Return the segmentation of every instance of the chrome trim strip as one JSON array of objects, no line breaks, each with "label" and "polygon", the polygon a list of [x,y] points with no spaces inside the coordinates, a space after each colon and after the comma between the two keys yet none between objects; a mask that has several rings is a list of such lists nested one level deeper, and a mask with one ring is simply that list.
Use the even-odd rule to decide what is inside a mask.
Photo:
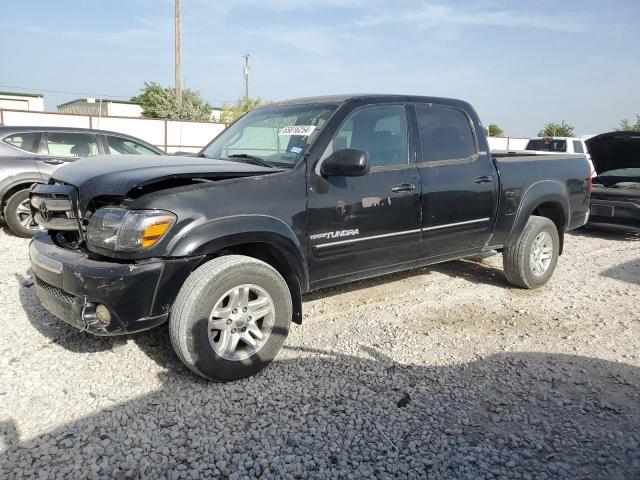
[{"label": "chrome trim strip", "polygon": [[485,222],[490,221],[489,217],[477,219],[460,222],[453,223],[424,228],[422,230],[423,232],[436,230],[453,227],[471,224]]},{"label": "chrome trim strip", "polygon": [[41,268],[50,272],[58,274],[62,274],[63,268],[63,263],[48,257],[37,251],[32,243],[29,248],[30,259],[33,264]]},{"label": "chrome trim strip", "polygon": [[492,220],[488,217],[484,218],[453,223],[418,229],[403,231],[358,238],[344,240],[322,244],[313,246],[315,248],[320,249],[328,247],[360,242],[362,241],[398,236],[415,233],[430,231],[465,225],[478,223],[485,222]]},{"label": "chrome trim strip", "polygon": [[396,232],[371,236],[352,239],[344,240],[317,245],[314,247],[319,249],[327,247],[340,245],[342,244],[355,243],[367,240],[397,236],[421,232],[421,229],[414,229],[400,232]]}]

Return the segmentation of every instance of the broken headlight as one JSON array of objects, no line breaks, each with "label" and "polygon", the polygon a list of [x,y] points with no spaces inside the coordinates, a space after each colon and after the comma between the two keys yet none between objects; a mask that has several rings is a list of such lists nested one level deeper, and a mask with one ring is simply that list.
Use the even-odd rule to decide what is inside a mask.
[{"label": "broken headlight", "polygon": [[170,212],[161,210],[131,210],[115,207],[107,207],[96,210],[90,219],[87,231],[87,241],[90,245],[115,251],[130,251],[147,249],[152,247],[160,241],[176,221],[176,215]]}]

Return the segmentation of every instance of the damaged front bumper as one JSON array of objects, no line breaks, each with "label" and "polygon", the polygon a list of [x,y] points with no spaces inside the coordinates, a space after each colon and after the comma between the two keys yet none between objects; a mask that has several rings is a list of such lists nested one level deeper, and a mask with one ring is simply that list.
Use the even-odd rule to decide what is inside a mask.
[{"label": "damaged front bumper", "polygon": [[[39,233],[30,243],[30,257],[35,279],[36,295],[44,307],[55,316],[79,329],[98,335],[116,335],[146,330],[164,323],[168,318],[170,309],[181,286],[195,266],[201,261],[202,257],[194,257],[171,259],[161,259],[132,263],[122,263],[92,259],[83,252],[59,247],[47,233]],[[103,314],[99,317],[96,313],[98,306]],[[108,315],[104,315],[106,307]]]}]

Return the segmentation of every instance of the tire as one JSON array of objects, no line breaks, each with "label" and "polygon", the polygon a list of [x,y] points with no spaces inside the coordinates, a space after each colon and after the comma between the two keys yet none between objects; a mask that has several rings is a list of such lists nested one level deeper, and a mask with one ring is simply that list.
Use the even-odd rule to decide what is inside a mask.
[{"label": "tire", "polygon": [[[38,225],[33,222],[33,218],[23,210],[25,204],[29,199],[29,189],[23,189],[13,194],[6,203],[4,211],[4,216],[5,222],[12,232],[16,235],[23,238],[32,238],[39,229]],[[24,222],[27,221],[29,226]]]},{"label": "tire", "polygon": [[[504,249],[503,254],[503,265],[506,278],[512,285],[528,289],[536,289],[546,284],[553,274],[557,264],[560,244],[558,231],[554,223],[548,218],[536,216],[530,216],[521,234],[514,244]],[[538,263],[532,260],[532,256],[542,251],[550,253],[549,263],[543,260]],[[547,239],[548,243],[541,244],[544,248],[535,249],[534,242],[541,238]]]},{"label": "tire", "polygon": [[[197,268],[187,279],[179,292],[170,315],[169,326],[171,342],[180,360],[195,373],[207,379],[217,381],[232,381],[251,376],[267,366],[276,356],[283,345],[288,333],[293,313],[291,294],[285,281],[279,273],[268,264],[248,256],[230,255],[214,259]],[[224,339],[238,338],[234,352],[223,348],[234,343],[232,339],[227,346]],[[246,340],[256,342],[259,348],[254,351]],[[262,339],[256,336],[256,326],[262,335]],[[249,301],[242,303],[243,294],[246,290],[248,294],[243,297]],[[261,311],[271,312],[259,318]],[[236,300],[231,298],[239,290]],[[255,312],[256,319],[251,317],[251,312]],[[243,307],[248,313],[242,313]]]}]

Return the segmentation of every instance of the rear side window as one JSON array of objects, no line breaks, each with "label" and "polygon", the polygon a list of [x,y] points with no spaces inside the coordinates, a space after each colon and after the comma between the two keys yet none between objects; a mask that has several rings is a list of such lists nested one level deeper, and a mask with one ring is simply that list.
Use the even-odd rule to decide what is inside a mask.
[{"label": "rear side window", "polygon": [[464,112],[455,108],[421,105],[417,105],[416,110],[422,148],[423,162],[460,159],[469,158],[476,153],[475,139],[468,118]]},{"label": "rear side window", "polygon": [[10,135],[4,138],[4,142],[15,147],[19,148],[28,152],[37,153],[38,148],[39,144],[40,132],[27,132],[23,133],[19,133]]},{"label": "rear side window", "polygon": [[582,154],[584,153],[584,149],[581,141],[573,141],[573,143],[574,153],[578,153]]},{"label": "rear side window", "polygon": [[113,136],[107,136],[107,141],[111,155],[125,154],[129,154],[133,155],[137,154],[142,155],[156,155],[156,152],[141,144],[132,140]]},{"label": "rear side window", "polygon": [[63,157],[85,157],[95,155],[99,153],[95,135],[81,133],[67,132],[50,132],[47,136],[46,144],[48,155]]},{"label": "rear side window", "polygon": [[557,152],[566,152],[567,148],[566,140],[562,140],[549,138],[545,138],[541,139],[533,139],[529,141],[526,147],[526,150],[546,151]]},{"label": "rear side window", "polygon": [[372,167],[379,167],[408,164],[408,150],[406,112],[405,107],[401,105],[387,105],[383,106],[374,106],[361,108],[353,112],[337,133],[334,138],[330,147],[334,151],[346,148],[356,148],[368,152]]}]

